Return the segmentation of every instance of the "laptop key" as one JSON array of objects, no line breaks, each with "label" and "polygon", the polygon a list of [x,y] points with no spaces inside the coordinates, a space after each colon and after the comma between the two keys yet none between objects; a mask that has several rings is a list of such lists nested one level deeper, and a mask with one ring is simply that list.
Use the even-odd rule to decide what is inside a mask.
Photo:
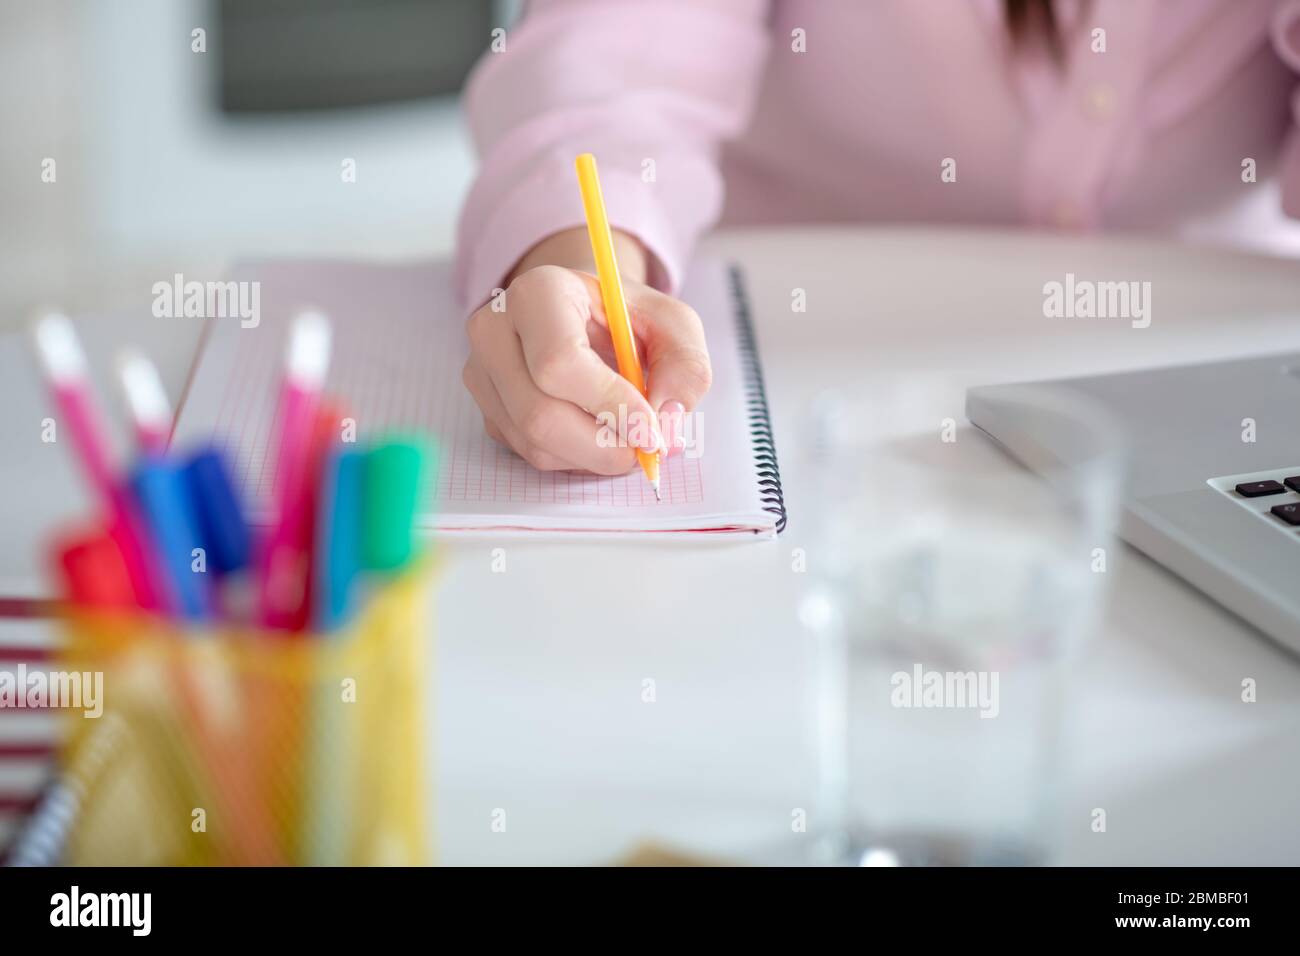
[{"label": "laptop key", "polygon": [[1300,475],[1285,478],[1283,482],[1286,487],[1295,492],[1300,493]]},{"label": "laptop key", "polygon": [[1291,503],[1273,506],[1270,510],[1272,514],[1291,525],[1300,525],[1300,504]]},{"label": "laptop key", "polygon": [[1240,495],[1251,498],[1282,493],[1286,490],[1281,483],[1272,480],[1239,483],[1235,487],[1235,491]]}]

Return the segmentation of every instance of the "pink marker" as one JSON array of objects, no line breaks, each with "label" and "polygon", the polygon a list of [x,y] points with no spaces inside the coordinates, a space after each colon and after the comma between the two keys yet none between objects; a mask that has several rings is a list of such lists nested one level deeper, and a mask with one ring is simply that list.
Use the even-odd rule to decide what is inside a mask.
[{"label": "pink marker", "polygon": [[71,322],[60,313],[48,313],[36,322],[33,332],[37,352],[43,366],[65,430],[69,434],[91,485],[100,496],[110,516],[111,534],[118,544],[138,602],[143,608],[156,609],[163,606],[163,598],[158,591],[148,539],[130,493],[115,477],[100,425],[96,417],[85,357]]},{"label": "pink marker", "polygon": [[156,368],[142,352],[134,349],[124,349],[118,355],[117,370],[125,401],[133,423],[137,444],[143,454],[164,454],[169,443],[172,424],[172,410]]},{"label": "pink marker", "polygon": [[265,542],[261,560],[259,600],[261,624],[269,628],[292,629],[301,626],[307,606],[312,544],[312,525],[310,460],[316,413],[329,362],[331,340],[329,322],[319,313],[308,311],[296,315],[291,328],[277,416],[274,497],[278,517]]}]

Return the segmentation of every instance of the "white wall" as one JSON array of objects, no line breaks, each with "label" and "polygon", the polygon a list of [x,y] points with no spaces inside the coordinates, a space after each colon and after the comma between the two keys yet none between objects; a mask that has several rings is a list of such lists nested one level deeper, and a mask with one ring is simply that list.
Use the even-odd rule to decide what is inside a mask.
[{"label": "white wall", "polygon": [[[9,210],[11,197],[23,235],[0,238],[0,257],[9,260],[0,308],[5,323],[32,302],[56,300],[80,308],[145,302],[151,282],[175,272],[220,272],[232,259],[265,255],[332,255],[408,257],[446,254],[451,248],[456,213],[472,175],[474,162],[454,99],[297,116],[224,117],[216,108],[215,71],[219,38],[211,5],[203,0],[42,0],[38,3],[5,4],[0,12],[0,84],[6,105],[19,105],[12,119],[6,109],[4,177],[0,199]],[[60,181],[53,187],[39,183],[40,155],[56,154]],[[191,53],[191,30],[208,29],[208,53]],[[357,182],[342,183],[339,165],[346,156],[357,160]],[[47,79],[32,92],[24,81],[35,74]]]},{"label": "white wall", "polygon": [[[75,111],[78,82],[72,39],[75,3],[70,0],[50,0],[40,3],[0,3],[0,326],[14,322],[17,311],[44,297],[39,293],[66,285],[74,270],[73,238],[80,205],[74,158],[77,148]],[[41,182],[43,159],[55,158],[55,183]]]}]

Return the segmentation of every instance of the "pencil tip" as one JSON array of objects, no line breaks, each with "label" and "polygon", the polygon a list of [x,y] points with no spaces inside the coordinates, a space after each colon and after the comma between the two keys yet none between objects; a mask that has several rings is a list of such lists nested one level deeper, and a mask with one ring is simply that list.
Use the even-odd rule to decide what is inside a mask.
[{"label": "pencil tip", "polygon": [[658,478],[650,483],[651,484],[657,501],[662,501],[662,498],[660,490],[660,483]]}]

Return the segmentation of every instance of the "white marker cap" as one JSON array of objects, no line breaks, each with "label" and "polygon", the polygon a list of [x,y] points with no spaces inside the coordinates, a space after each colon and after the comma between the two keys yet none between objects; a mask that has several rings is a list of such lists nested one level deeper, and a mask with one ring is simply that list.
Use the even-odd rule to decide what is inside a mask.
[{"label": "white marker cap", "polygon": [[171,409],[157,369],[141,351],[134,349],[124,349],[117,355],[117,365],[119,377],[130,413],[135,422],[154,428],[167,429],[171,424]]},{"label": "white marker cap", "polygon": [[55,383],[66,384],[83,380],[86,374],[87,362],[74,328],[69,319],[58,311],[48,311],[39,315],[33,326],[33,337],[37,353],[49,378]]},{"label": "white marker cap", "polygon": [[328,369],[331,345],[331,330],[329,322],[322,313],[312,310],[304,310],[294,317],[290,331],[286,363],[287,375],[296,385],[317,390],[323,383]]}]

